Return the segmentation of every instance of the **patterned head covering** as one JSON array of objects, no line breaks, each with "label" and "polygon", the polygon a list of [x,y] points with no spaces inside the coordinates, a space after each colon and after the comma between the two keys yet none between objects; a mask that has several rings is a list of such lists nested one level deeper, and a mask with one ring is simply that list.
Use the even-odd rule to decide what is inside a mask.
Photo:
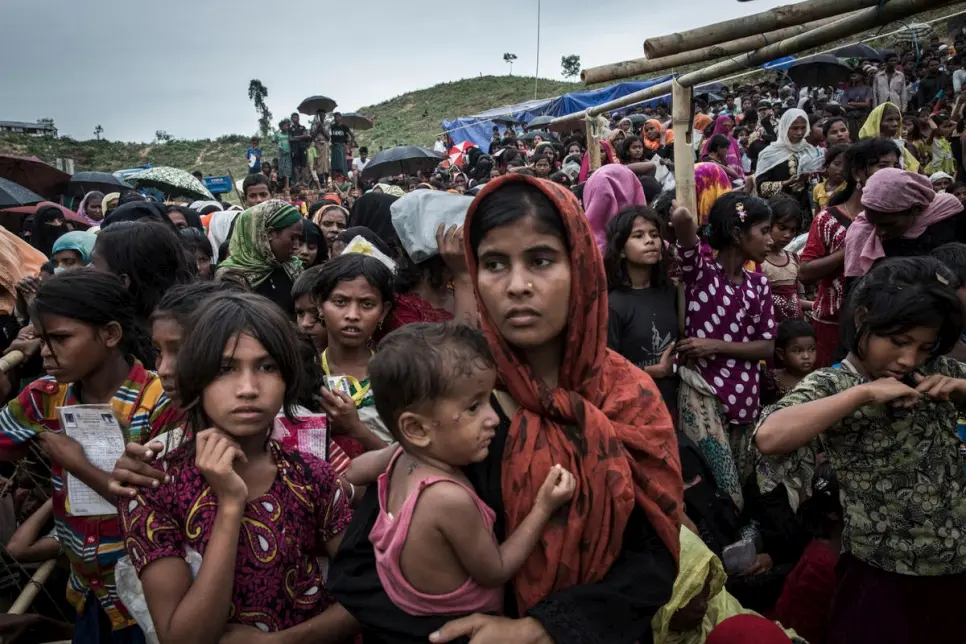
[{"label": "patterned head covering", "polygon": [[230,269],[244,274],[250,286],[255,288],[267,279],[275,269],[281,266],[293,281],[303,270],[301,262],[294,256],[283,264],[275,257],[269,242],[269,231],[278,231],[301,222],[301,215],[298,209],[284,201],[272,199],[255,206],[238,215],[229,248],[229,257],[219,265],[219,270]]},{"label": "patterned head covering", "polygon": [[[607,287],[602,257],[589,224],[572,192],[558,184],[519,174],[511,174],[489,182],[470,206],[464,226],[469,231],[481,205],[490,195],[509,185],[526,182],[554,203],[566,233],[572,274],[568,320],[557,388],[551,389],[533,373],[519,353],[502,337],[477,288],[476,294],[482,328],[493,354],[502,384],[520,407],[513,413],[503,456],[502,477],[508,533],[516,529],[532,510],[538,490],[556,463],[573,473],[577,482],[574,500],[562,509],[567,518],[549,523],[541,540],[515,578],[513,585],[522,611],[560,589],[600,581],[618,558],[627,522],[635,506],[640,508],[674,557],[678,555],[680,516],[683,509],[683,488],[677,442],[669,414],[652,379],[616,353],[607,349]],[[471,279],[476,286],[479,266],[468,234],[465,249]]]},{"label": "patterned head covering", "polygon": [[[99,226],[100,224],[100,220],[96,220],[90,217],[87,213],[87,206],[91,203],[103,203],[104,195],[101,191],[91,191],[86,194],[80,204],[77,213],[79,217],[87,223],[90,227]],[[102,220],[103,218],[103,210],[102,212]]]},{"label": "patterned head covering", "polygon": [[721,166],[712,162],[703,162],[695,165],[695,178],[696,198],[698,214],[698,227],[703,226],[708,223],[708,218],[711,208],[716,200],[722,195],[732,191],[732,183],[729,176]]}]

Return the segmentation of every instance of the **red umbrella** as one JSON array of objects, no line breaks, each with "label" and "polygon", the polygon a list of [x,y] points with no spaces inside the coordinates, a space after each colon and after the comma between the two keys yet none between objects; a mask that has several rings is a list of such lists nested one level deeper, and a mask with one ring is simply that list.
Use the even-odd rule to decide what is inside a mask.
[{"label": "red umbrella", "polygon": [[452,146],[448,153],[448,156],[450,163],[461,167],[464,163],[466,154],[470,149],[478,146],[468,141]]},{"label": "red umbrella", "polygon": [[45,201],[34,205],[22,206],[0,210],[0,225],[12,232],[17,233],[21,230],[23,220],[30,216],[35,215],[38,209],[45,207],[52,206],[57,208],[63,212],[66,220],[70,221],[75,230],[87,230],[89,226],[77,213],[61,205],[49,201]]},{"label": "red umbrella", "polygon": [[61,171],[36,157],[22,157],[10,155],[0,155],[0,177],[8,179],[45,197],[52,198],[65,192],[71,175]]}]

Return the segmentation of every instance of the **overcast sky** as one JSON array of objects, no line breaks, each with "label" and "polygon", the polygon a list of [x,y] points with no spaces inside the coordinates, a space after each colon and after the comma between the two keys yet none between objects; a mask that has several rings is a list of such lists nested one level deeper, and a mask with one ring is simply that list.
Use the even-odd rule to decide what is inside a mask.
[{"label": "overcast sky", "polygon": [[[513,73],[533,75],[536,64],[537,0],[499,0],[449,3],[423,0],[259,0],[81,0],[0,0],[0,120],[54,119],[62,135],[92,139],[94,126],[101,124],[110,140],[149,141],[159,129],[179,138],[212,138],[231,133],[251,134],[257,127],[257,117],[246,92],[250,79],[259,78],[269,90],[268,104],[277,119],[294,110],[303,97],[321,93],[336,99],[342,111],[350,111],[438,83],[487,74],[507,74],[503,52],[518,54]],[[577,53],[586,67],[642,56],[644,39],[773,8],[790,0],[762,0],[740,3],[736,0],[542,0],[540,77],[560,79],[560,56]]]}]

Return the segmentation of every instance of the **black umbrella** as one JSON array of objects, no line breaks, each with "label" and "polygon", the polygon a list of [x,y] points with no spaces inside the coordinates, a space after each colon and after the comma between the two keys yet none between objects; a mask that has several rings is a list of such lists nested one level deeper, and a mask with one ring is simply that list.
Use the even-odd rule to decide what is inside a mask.
[{"label": "black umbrella", "polygon": [[373,122],[367,117],[358,113],[346,113],[341,115],[341,122],[352,130],[370,130],[373,126]]},{"label": "black umbrella", "polygon": [[859,43],[842,47],[833,51],[832,54],[838,58],[854,58],[880,61],[880,55],[878,51],[869,45]]},{"label": "black umbrella", "polygon": [[651,118],[644,114],[631,114],[626,117],[631,120],[632,124],[636,125],[641,126],[648,120]]},{"label": "black umbrella", "polygon": [[821,54],[794,62],[785,71],[789,78],[799,86],[822,87],[847,82],[852,74],[853,69],[831,54]]},{"label": "black umbrella", "polygon": [[44,197],[8,179],[0,178],[0,207],[14,207],[35,204],[44,201]]},{"label": "black umbrella", "polygon": [[336,101],[325,96],[318,95],[305,98],[298,107],[298,111],[306,115],[315,116],[318,111],[322,111],[328,113],[333,111],[337,105]]},{"label": "black umbrella", "polygon": [[523,122],[517,119],[510,115],[503,115],[490,118],[489,120],[493,121],[494,123],[508,125],[518,125]]},{"label": "black umbrella", "polygon": [[539,136],[545,141],[553,141],[557,138],[552,134],[546,131],[542,130],[534,130],[528,132],[521,137],[520,136],[521,140],[526,141],[532,141],[535,137]]},{"label": "black umbrella", "polygon": [[383,177],[403,174],[408,175],[414,175],[421,171],[430,171],[436,168],[445,157],[431,150],[416,146],[399,146],[375,153],[362,173],[362,179],[377,179]]},{"label": "black umbrella", "polygon": [[68,187],[68,194],[78,196],[82,196],[91,191],[97,191],[105,193],[130,191],[135,188],[128,183],[112,174],[103,172],[79,172],[72,175]]},{"label": "black umbrella", "polygon": [[535,118],[528,122],[526,128],[542,128],[550,125],[553,121],[555,117],[544,115]]}]

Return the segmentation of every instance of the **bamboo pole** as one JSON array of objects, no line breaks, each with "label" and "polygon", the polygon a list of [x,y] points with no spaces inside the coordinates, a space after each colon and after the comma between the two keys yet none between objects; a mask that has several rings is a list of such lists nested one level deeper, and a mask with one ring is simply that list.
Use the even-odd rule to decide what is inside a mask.
[{"label": "bamboo pole", "polygon": [[729,20],[682,32],[645,40],[643,45],[646,57],[653,59],[672,55],[685,51],[700,49],[727,41],[798,25],[808,22],[841,15],[848,12],[880,5],[880,0],[808,0],[795,4],[782,6],[763,12]]},{"label": "bamboo pole", "polygon": [[638,75],[669,70],[679,67],[744,53],[834,22],[840,18],[829,18],[721,43],[707,48],[697,49],[659,58],[639,58],[582,70],[581,79],[586,85],[613,81]]},{"label": "bamboo pole", "polygon": [[601,155],[599,139],[599,124],[596,117],[585,119],[586,141],[588,153],[589,167],[589,173],[597,170],[601,165]]},{"label": "bamboo pole", "polygon": [[[881,8],[865,9],[828,25],[709,66],[681,76],[676,80],[682,85],[691,87],[783,57],[826,44],[898,20],[905,19],[918,13],[949,4],[949,0],[891,0]],[[668,81],[585,110],[556,118],[551,125],[555,126],[570,121],[607,112],[665,95],[671,91],[672,81]]]},{"label": "bamboo pole", "polygon": [[[672,128],[674,135],[674,157],[677,204],[688,209],[693,218],[697,216],[697,209],[694,166],[695,167],[692,132],[692,88],[672,80]],[[686,293],[683,283],[678,286],[677,293],[678,300],[679,328],[682,338],[685,332]]]},{"label": "bamboo pole", "polygon": [[14,615],[21,615],[25,613],[40,590],[46,582],[56,565],[57,559],[50,559],[43,563],[30,580],[7,613]]}]

